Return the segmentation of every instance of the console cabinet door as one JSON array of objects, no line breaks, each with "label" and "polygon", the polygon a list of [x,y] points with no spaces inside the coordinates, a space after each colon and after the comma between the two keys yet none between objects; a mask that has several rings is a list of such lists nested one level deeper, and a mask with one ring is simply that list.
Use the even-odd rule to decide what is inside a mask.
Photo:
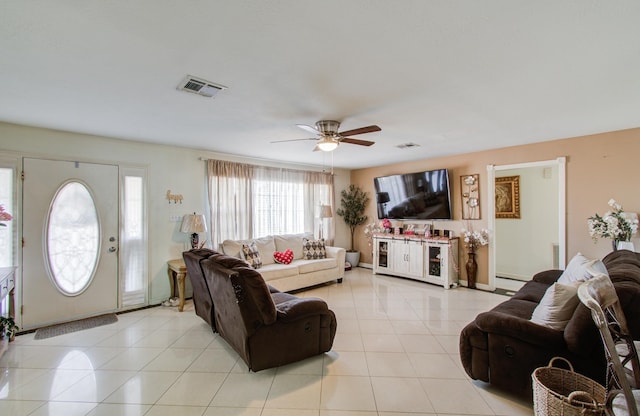
[{"label": "console cabinet door", "polygon": [[392,271],[393,253],[393,240],[389,239],[374,237],[374,263],[373,265],[374,273],[388,273]]},{"label": "console cabinet door", "polygon": [[409,277],[422,278],[423,274],[423,249],[421,241],[407,240],[394,240],[393,247],[394,258],[393,269],[395,273]]}]

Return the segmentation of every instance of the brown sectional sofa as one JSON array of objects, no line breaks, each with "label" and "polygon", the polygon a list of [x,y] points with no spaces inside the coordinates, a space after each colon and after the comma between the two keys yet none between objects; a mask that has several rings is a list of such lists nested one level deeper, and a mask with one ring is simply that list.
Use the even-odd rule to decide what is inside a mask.
[{"label": "brown sectional sofa", "polygon": [[[582,303],[577,306],[564,330],[557,330],[530,322],[533,312],[547,290],[562,274],[562,270],[549,270],[537,274],[509,299],[489,311],[480,314],[462,330],[460,337],[460,356],[464,369],[471,378],[488,382],[501,389],[525,397],[532,397],[531,374],[535,368],[547,365],[552,357],[559,356],[567,358],[578,372],[604,384],[606,370],[602,342],[592,319],[590,311]],[[602,260],[614,284],[634,338],[640,340],[640,254],[625,250],[613,251]]]},{"label": "brown sectional sofa", "polygon": [[336,318],[323,299],[315,298],[301,298],[278,290],[266,284],[259,272],[250,267],[242,260],[210,250],[191,250],[183,254],[194,291],[194,302],[197,314],[210,324],[214,330],[239,354],[250,370],[257,371],[290,363],[329,351],[332,346],[337,326]]}]

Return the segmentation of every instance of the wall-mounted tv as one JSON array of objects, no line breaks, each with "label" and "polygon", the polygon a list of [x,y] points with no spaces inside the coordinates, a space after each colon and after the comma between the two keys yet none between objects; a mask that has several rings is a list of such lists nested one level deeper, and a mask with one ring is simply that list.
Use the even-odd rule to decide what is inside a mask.
[{"label": "wall-mounted tv", "polygon": [[452,219],[449,182],[447,169],[436,170],[387,176],[374,178],[378,218],[429,220],[441,220]]}]

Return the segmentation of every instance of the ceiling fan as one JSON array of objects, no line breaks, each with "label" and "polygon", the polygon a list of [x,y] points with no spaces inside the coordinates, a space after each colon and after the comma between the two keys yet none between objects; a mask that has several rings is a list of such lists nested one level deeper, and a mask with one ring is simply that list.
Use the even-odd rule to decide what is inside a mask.
[{"label": "ceiling fan", "polygon": [[373,132],[381,131],[380,127],[376,125],[372,125],[355,129],[339,132],[340,122],[332,120],[321,120],[315,123],[315,128],[311,126],[302,124],[297,124],[297,126],[309,132],[317,134],[319,138],[312,138],[296,139],[273,141],[270,143],[275,143],[308,140],[316,140],[317,144],[313,151],[321,150],[328,152],[335,150],[341,143],[345,143],[366,146],[371,146],[376,142],[351,138],[345,136],[350,136]]}]

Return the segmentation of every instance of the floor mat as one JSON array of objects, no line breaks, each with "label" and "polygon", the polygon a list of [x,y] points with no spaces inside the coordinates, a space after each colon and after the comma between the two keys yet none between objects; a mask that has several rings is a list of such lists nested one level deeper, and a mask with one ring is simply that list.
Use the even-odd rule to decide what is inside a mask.
[{"label": "floor mat", "polygon": [[113,313],[98,316],[75,321],[39,328],[36,332],[34,338],[36,340],[49,338],[65,334],[110,324],[118,321],[117,315]]},{"label": "floor mat", "polygon": [[501,295],[507,296],[511,296],[515,294],[515,291],[506,289],[498,288],[496,288],[494,292],[495,293]]}]

